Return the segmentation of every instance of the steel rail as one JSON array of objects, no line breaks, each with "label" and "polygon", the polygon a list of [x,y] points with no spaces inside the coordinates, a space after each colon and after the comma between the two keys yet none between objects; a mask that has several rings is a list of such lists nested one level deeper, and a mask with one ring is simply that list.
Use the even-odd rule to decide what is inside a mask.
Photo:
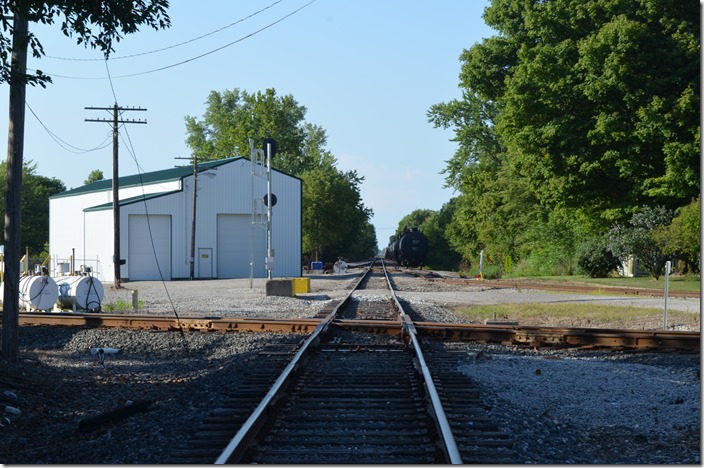
[{"label": "steel rail", "polygon": [[[700,332],[583,328],[525,326],[509,324],[454,324],[430,322],[414,322],[417,335],[446,340],[567,346],[586,346],[621,347],[641,349],[678,349],[695,351],[700,349]],[[297,319],[215,317],[183,317],[179,319],[163,316],[82,313],[76,312],[50,313],[42,312],[19,312],[19,326],[48,325],[57,326],[124,328],[159,331],[234,332],[268,332],[309,333],[321,323],[321,318]],[[331,325],[351,330],[382,334],[395,335],[404,333],[404,324],[400,321],[358,320],[346,320],[334,318]]]},{"label": "steel rail", "polygon": [[266,418],[268,408],[274,404],[292,377],[309,350],[318,345],[320,336],[327,331],[338,311],[347,303],[359,284],[369,275],[372,269],[373,263],[346,296],[316,327],[309,337],[305,340],[296,354],[277,379],[263,399],[217,458],[214,464],[226,464],[232,457],[241,455],[247,447]]},{"label": "steel rail", "polygon": [[451,339],[463,341],[478,341],[499,343],[506,342],[539,346],[589,346],[620,347],[642,349],[679,349],[697,352],[701,348],[700,332],[682,331],[627,330],[621,329],[575,328],[505,325],[453,324],[429,322],[420,322],[415,324],[417,332],[421,335],[442,339]]},{"label": "steel rail", "polygon": [[430,371],[427,365],[419,342],[418,342],[416,329],[412,320],[405,312],[397,298],[384,263],[383,259],[380,259],[386,280],[394,302],[397,309],[401,315],[404,332],[404,335],[409,336],[421,371],[436,419],[439,428],[442,436],[443,443],[451,464],[463,464],[463,460],[456,443],[454,435],[451,428],[435,385]]},{"label": "steel rail", "polygon": [[194,331],[218,331],[222,332],[233,331],[269,331],[292,332],[307,332],[319,324],[322,319],[285,319],[263,318],[209,317],[182,317],[178,319],[167,316],[130,315],[112,314],[103,314],[72,312],[51,313],[41,312],[21,312],[19,316],[19,325],[46,325],[91,327],[124,328],[171,331],[181,330]]}]

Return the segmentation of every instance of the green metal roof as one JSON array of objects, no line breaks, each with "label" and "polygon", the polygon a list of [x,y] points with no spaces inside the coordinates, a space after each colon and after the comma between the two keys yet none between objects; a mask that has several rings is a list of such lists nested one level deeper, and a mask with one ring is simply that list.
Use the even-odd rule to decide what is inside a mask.
[{"label": "green metal roof", "polygon": [[[135,203],[157,198],[181,192],[181,190],[172,190],[174,191],[155,193],[141,195],[125,199],[119,201],[119,206],[121,207]],[[83,212],[91,212],[107,210],[113,210],[113,202],[109,202],[103,204],[90,207],[84,209]]]},{"label": "green metal roof", "polygon": [[[183,166],[163,170],[122,177],[118,178],[118,187],[124,187],[137,186],[178,180],[193,174],[192,166]],[[105,179],[96,182],[50,196],[49,198],[59,198],[95,192],[100,192],[112,189],[112,179]],[[211,161],[202,162],[197,165],[199,173],[222,165],[246,158],[240,156],[235,157]],[[91,210],[95,207],[86,210]]]}]

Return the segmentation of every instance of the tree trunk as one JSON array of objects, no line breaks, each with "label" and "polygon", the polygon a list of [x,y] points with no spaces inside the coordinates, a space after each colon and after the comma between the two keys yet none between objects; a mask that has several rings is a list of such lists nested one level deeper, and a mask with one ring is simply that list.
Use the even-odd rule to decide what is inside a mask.
[{"label": "tree trunk", "polygon": [[19,268],[21,248],[21,208],[24,129],[25,114],[26,60],[28,21],[14,13],[13,48],[9,97],[9,115],[6,202],[4,241],[5,270],[4,277],[2,347],[2,359],[9,362],[16,362],[18,358],[19,286]]}]

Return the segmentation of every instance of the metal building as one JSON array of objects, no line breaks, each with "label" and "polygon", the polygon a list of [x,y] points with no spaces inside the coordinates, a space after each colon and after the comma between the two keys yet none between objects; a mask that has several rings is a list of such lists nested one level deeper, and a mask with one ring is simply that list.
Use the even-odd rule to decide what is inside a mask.
[{"label": "metal building", "polygon": [[[123,281],[186,279],[190,278],[192,250],[194,278],[266,278],[267,235],[266,208],[263,198],[267,193],[267,181],[260,166],[241,156],[197,164],[197,180],[192,167],[180,167],[119,178],[120,256],[124,262],[120,268],[120,276]],[[114,234],[112,180],[103,180],[50,196],[50,247],[52,276],[67,271],[77,271],[84,265],[91,268],[94,276],[103,281],[114,281]],[[275,204],[272,208],[271,234],[274,257],[272,277],[296,277],[301,275],[302,229],[302,180],[272,169],[271,184]],[[190,243],[195,229],[195,244]],[[194,198],[194,184],[198,188]]]}]

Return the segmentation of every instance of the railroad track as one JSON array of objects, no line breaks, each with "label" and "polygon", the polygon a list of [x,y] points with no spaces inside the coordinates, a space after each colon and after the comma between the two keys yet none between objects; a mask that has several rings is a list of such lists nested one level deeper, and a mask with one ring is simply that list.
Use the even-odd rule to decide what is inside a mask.
[{"label": "railroad track", "polygon": [[[573,347],[590,347],[661,350],[680,350],[692,352],[700,352],[700,332],[546,327],[524,326],[509,324],[455,324],[424,322],[416,322],[416,331],[419,337],[450,341],[465,341],[514,345]],[[329,312],[324,311],[318,317],[309,319],[270,319],[195,317],[170,318],[165,316],[94,314],[78,313],[23,312],[19,314],[19,324],[23,326],[34,325],[126,328],[159,331],[216,332],[283,332],[310,333],[321,323]],[[397,320],[375,320],[368,317],[364,319],[354,318],[340,318],[335,320],[335,326],[352,331],[394,335],[403,333],[403,324]],[[372,303],[351,304],[352,309],[361,307],[371,311],[379,306]],[[345,313],[344,317],[359,317],[359,311]]]},{"label": "railroad track", "polygon": [[[456,371],[456,364],[446,358],[444,349],[420,345],[412,321],[404,313],[392,292],[386,300],[371,300],[363,294],[365,285],[379,282],[380,270],[370,269],[357,286],[318,326],[246,421],[225,445],[215,463],[366,463],[454,463],[473,462],[496,463],[515,461],[515,454],[511,449],[511,438],[489,422],[477,392],[467,377]],[[350,331],[336,325],[336,317],[343,316],[352,321],[358,316],[393,317],[403,326],[404,334],[391,335]],[[175,453],[170,463],[213,463],[201,458],[203,441],[222,443],[223,433],[218,427],[211,431],[201,428],[195,443]],[[443,398],[450,404],[451,412],[447,415],[443,407]],[[453,430],[458,430],[460,445],[455,441]],[[428,362],[435,363],[434,376],[429,367]],[[229,410],[240,415],[243,409]],[[439,390],[435,387],[434,378],[439,382]]]}]

